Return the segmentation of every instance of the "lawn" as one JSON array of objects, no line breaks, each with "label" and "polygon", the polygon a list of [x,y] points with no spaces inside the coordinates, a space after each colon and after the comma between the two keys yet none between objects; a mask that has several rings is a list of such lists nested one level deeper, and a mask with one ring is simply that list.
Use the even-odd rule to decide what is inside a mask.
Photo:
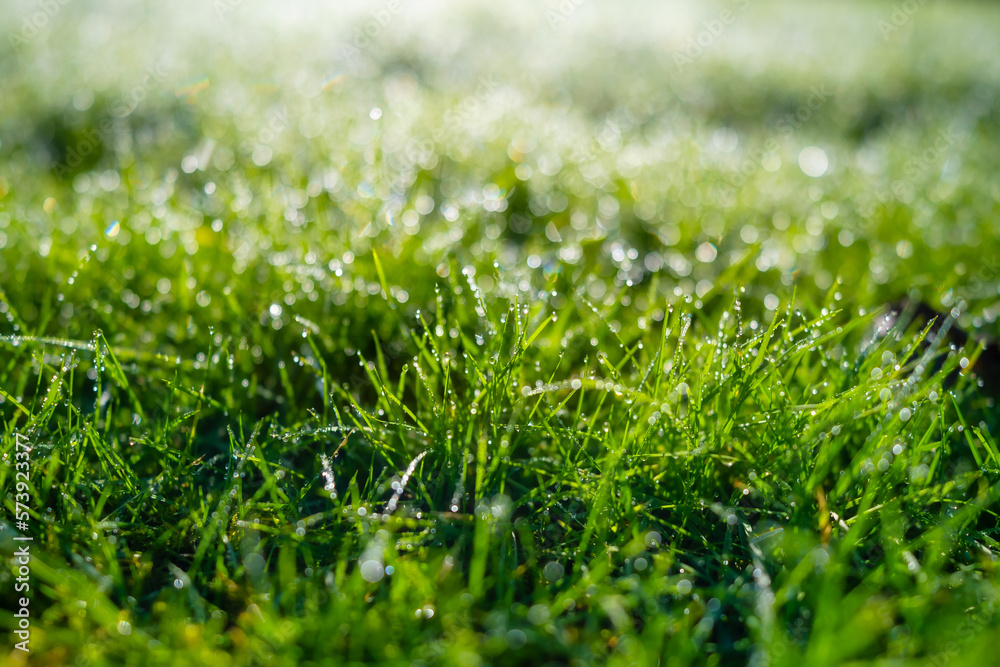
[{"label": "lawn", "polygon": [[9,664],[68,665],[935,665],[991,665],[1000,628],[1000,452],[998,446],[1000,271],[1000,7],[989,3],[731,1],[706,4],[582,0],[495,5],[407,0],[277,8],[260,0],[154,3],[17,1],[0,9],[0,400],[3,512],[0,518],[0,648]]}]

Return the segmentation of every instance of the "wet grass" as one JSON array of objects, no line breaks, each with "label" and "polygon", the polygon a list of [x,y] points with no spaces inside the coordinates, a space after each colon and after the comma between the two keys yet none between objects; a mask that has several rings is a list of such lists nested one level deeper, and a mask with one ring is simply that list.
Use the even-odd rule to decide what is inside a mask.
[{"label": "wet grass", "polygon": [[[744,14],[703,58],[679,70],[672,53],[640,39],[609,61],[587,47],[546,68],[492,68],[497,45],[475,20],[438,43],[425,34],[382,40],[330,67],[288,72],[292,44],[216,55],[208,66],[191,56],[146,74],[125,58],[113,84],[91,84],[101,59],[38,79],[48,55],[87,41],[60,24],[6,58],[0,148],[0,410],[3,426],[2,606],[15,608],[16,434],[30,442],[31,658],[41,664],[869,664],[984,664],[998,629],[996,348],[998,283],[996,66],[923,38],[959,28],[972,37],[998,21],[986,6],[922,10],[886,44],[876,25],[886,7],[812,10],[800,29],[818,36],[831,19],[853,27],[865,60],[748,63],[725,49],[746,30],[782,31],[771,6]],[[459,70],[445,68],[464,48],[471,54]],[[540,15],[539,42],[555,39]],[[621,46],[612,30],[599,43]]]}]

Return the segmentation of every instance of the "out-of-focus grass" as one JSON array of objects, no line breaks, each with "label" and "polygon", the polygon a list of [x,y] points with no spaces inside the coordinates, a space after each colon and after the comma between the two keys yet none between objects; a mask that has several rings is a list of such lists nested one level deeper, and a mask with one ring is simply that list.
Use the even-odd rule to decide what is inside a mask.
[{"label": "out-of-focus grass", "polygon": [[[997,629],[995,385],[979,345],[941,330],[996,332],[1000,267],[994,166],[998,132],[997,11],[988,5],[925,5],[891,32],[892,5],[577,6],[478,12],[407,4],[288,17],[249,3],[163,9],[65,4],[32,37],[0,54],[0,331],[5,510],[14,511],[14,433],[32,441],[32,659],[50,664],[620,663],[841,664],[897,659],[941,665],[983,663]],[[915,295],[943,313],[932,328],[911,312],[886,322],[887,303]],[[16,34],[33,8],[4,8],[4,30]],[[5,518],[0,549],[12,565],[15,529]],[[15,606],[10,567],[0,575],[5,608]]]}]

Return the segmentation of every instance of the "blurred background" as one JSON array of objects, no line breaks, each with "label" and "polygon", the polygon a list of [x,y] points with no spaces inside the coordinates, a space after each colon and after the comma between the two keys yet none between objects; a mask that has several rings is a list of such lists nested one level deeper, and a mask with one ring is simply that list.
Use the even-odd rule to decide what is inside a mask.
[{"label": "blurred background", "polygon": [[[770,310],[794,287],[821,295],[831,291],[861,310],[915,291],[939,311],[967,302],[959,321],[965,327],[995,332],[1000,261],[997,218],[1000,183],[992,176],[997,144],[1000,9],[991,3],[851,2],[797,3],[755,0],[712,3],[571,1],[490,5],[416,0],[275,5],[255,0],[160,3],[48,1],[3,3],[0,57],[0,268],[10,307],[50,336],[88,337],[96,323],[115,336],[148,342],[168,329],[167,353],[184,349],[185,333],[245,319],[229,293],[248,267],[257,273],[260,290],[246,296],[252,312],[279,331],[291,305],[317,321],[341,305],[364,306],[375,291],[371,267],[349,269],[352,258],[378,248],[390,268],[416,266],[439,272],[447,256],[484,269],[485,286],[514,291],[562,270],[595,301],[656,276],[667,297],[709,302],[724,281],[739,281]],[[429,282],[392,288],[409,315],[431,297]],[[75,298],[66,281],[90,273],[103,281],[99,298]]]}]

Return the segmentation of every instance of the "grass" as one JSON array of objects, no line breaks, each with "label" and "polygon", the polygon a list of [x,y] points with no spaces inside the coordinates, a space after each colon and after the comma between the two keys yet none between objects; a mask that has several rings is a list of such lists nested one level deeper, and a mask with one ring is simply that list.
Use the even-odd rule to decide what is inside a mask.
[{"label": "grass", "polygon": [[[30,441],[31,664],[910,664],[957,665],[989,662],[997,629],[1000,469],[991,352],[963,333],[998,334],[997,68],[989,51],[999,14],[987,5],[924,6],[885,41],[877,26],[892,6],[843,4],[806,8],[764,2],[748,9],[693,63],[680,67],[673,57],[714,13],[706,9],[680,14],[687,31],[663,28],[653,7],[614,19],[585,4],[555,31],[536,8],[499,15],[475,11],[426,33],[419,12],[401,13],[363,50],[329,65],[301,25],[273,35],[254,9],[159,11],[173,41],[123,9],[103,51],[93,51],[94,16],[67,4],[40,35],[0,56],[0,313],[0,408],[5,516],[0,527],[2,605],[15,609],[15,434]],[[783,57],[739,49],[794,34]],[[12,633],[5,641],[12,665],[25,660]],[[2,25],[18,28],[25,13],[5,8]],[[968,50],[944,40],[957,31]]]}]

